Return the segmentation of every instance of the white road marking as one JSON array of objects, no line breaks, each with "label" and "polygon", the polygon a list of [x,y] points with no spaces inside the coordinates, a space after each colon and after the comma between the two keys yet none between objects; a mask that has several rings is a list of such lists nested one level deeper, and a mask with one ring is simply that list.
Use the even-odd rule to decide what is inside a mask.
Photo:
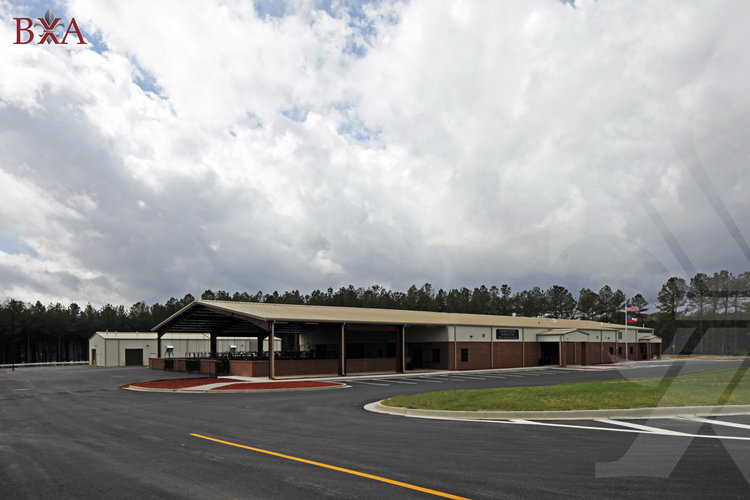
[{"label": "white road marking", "polygon": [[405,384],[416,385],[416,382],[410,382],[398,380],[390,380],[388,381],[392,383]]},{"label": "white road marking", "polygon": [[704,423],[707,423],[715,425],[731,427],[743,429],[750,429],[750,425],[724,421],[706,418],[694,416],[682,416],[680,417],[676,417],[681,419]]},{"label": "white road marking", "polygon": [[561,424],[520,419],[508,419],[507,421],[497,420],[473,420],[471,421],[480,422],[507,423],[514,424],[532,425],[578,429],[599,430],[615,432],[635,433],[639,434],[644,432],[638,430],[618,428],[609,428],[594,426],[567,424]]},{"label": "white road marking", "polygon": [[416,381],[420,382],[437,383],[443,383],[443,381],[433,380],[425,378],[411,378],[407,379],[402,379],[405,380]]},{"label": "white road marking", "polygon": [[391,384],[386,384],[370,382],[360,381],[353,381],[349,383],[361,384],[379,386],[388,386]]},{"label": "white road marking", "polygon": [[486,378],[481,377],[477,377],[463,376],[464,379],[477,380],[486,380]]},{"label": "white road marking", "polygon": [[670,435],[683,435],[681,436],[690,435],[681,432],[662,429],[650,426],[617,420],[609,419],[603,418],[605,419],[592,419],[595,421],[603,423],[608,424],[616,425],[629,428],[638,429],[648,433]]},{"label": "white road marking", "polygon": [[176,392],[203,392],[235,384],[236,382],[221,382],[219,383],[214,383],[192,386],[187,388],[177,389]]},{"label": "white road marking", "polygon": [[[656,435],[679,437],[727,440],[750,441],[750,437],[709,435],[685,433],[660,429],[655,427],[641,426],[650,429],[600,427],[595,426],[564,424],[520,419],[491,420],[483,419],[462,419],[447,417],[438,417],[415,415],[403,415],[409,418],[417,418],[463,422],[498,424],[523,425],[564,428],[580,430],[589,430],[628,433]],[[619,424],[624,424],[624,422],[613,422],[602,419],[608,423]]]}]

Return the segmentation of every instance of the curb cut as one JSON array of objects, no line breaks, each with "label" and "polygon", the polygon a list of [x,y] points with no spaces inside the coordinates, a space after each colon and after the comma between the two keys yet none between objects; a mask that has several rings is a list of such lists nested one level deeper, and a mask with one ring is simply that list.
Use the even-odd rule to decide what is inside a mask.
[{"label": "curb cut", "polygon": [[750,405],[703,406],[665,407],[626,409],[581,410],[559,411],[463,411],[431,410],[384,406],[382,400],[364,405],[365,410],[378,413],[420,418],[462,420],[472,421],[481,420],[515,419],[548,420],[586,420],[602,418],[618,418],[641,419],[682,416],[709,416],[750,414]]}]

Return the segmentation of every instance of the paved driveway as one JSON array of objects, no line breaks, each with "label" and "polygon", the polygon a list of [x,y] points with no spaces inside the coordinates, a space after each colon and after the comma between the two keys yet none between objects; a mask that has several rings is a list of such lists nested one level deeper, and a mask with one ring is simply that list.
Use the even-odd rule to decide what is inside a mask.
[{"label": "paved driveway", "polygon": [[750,417],[722,417],[716,421],[689,420],[549,422],[513,421],[481,422],[418,419],[364,412],[363,405],[392,395],[450,389],[538,385],[635,376],[656,376],[679,371],[683,373],[711,368],[737,366],[739,362],[707,361],[640,363],[623,370],[591,370],[541,369],[499,372],[413,375],[397,378],[348,378],[351,388],[331,391],[242,394],[188,394],[132,392],[119,389],[124,383],[183,375],[132,368],[75,367],[26,369],[0,374],[0,480],[4,498],[127,498],[426,498],[436,495],[473,498],[542,498],[745,497],[750,489],[746,475],[750,469]]}]

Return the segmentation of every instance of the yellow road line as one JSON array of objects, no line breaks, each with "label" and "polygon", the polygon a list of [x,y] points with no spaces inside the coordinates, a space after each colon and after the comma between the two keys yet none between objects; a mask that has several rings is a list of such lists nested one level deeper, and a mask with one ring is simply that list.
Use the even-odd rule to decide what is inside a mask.
[{"label": "yellow road line", "polygon": [[345,473],[367,478],[426,493],[441,497],[457,500],[470,500],[466,498],[402,482],[378,476],[336,466],[283,454],[249,446],[239,444],[193,433],[192,432],[191,436],[227,445],[283,458]]}]

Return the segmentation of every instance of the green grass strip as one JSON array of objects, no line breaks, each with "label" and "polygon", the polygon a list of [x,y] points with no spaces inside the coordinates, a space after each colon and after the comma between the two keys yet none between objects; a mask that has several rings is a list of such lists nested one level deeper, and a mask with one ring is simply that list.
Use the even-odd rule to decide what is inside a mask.
[{"label": "green grass strip", "polygon": [[426,409],[468,411],[536,411],[639,408],[649,407],[695,406],[750,404],[750,379],[745,377],[748,368],[709,371],[676,377],[626,379],[544,386],[430,392],[411,395],[399,395],[384,401],[387,406]]}]

